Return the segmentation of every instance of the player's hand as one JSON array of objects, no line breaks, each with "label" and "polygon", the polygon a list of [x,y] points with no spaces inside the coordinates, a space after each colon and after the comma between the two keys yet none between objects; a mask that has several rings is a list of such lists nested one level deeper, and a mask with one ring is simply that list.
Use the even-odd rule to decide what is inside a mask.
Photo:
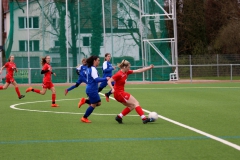
[{"label": "player's hand", "polygon": [[116,68],[114,65],[113,67],[114,71]]},{"label": "player's hand", "polygon": [[114,93],[116,91],[113,89],[112,88],[111,93]]},{"label": "player's hand", "polygon": [[54,76],[56,76],[56,73],[53,73]]},{"label": "player's hand", "polygon": [[151,64],[150,67],[150,69],[154,68],[154,65]]},{"label": "player's hand", "polygon": [[106,77],[107,80],[111,79],[109,78],[111,77]]}]

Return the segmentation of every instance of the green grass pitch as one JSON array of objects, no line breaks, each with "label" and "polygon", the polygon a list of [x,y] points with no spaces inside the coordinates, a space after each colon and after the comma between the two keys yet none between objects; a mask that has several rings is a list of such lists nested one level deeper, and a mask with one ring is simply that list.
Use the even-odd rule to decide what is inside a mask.
[{"label": "green grass pitch", "polygon": [[[51,92],[47,91],[46,95],[41,95],[31,92],[25,94],[26,86],[20,86],[20,91],[26,95],[24,99],[19,100],[13,87],[0,91],[0,158],[4,160],[7,159],[22,159],[26,160],[31,159],[51,159],[106,160],[143,160],[147,159],[156,160],[170,160],[203,159],[232,160],[239,159],[240,155],[240,151],[234,148],[195,132],[159,118],[156,122],[148,124],[143,124],[140,118],[134,110],[127,116],[123,118],[124,124],[118,124],[114,119],[117,114],[121,112],[124,106],[112,99],[107,103],[102,95],[102,105],[94,110],[93,114],[88,118],[93,122],[90,124],[86,124],[79,121],[88,106],[84,105],[79,109],[77,105],[80,97],[85,97],[85,86],[81,86],[69,92],[67,96],[64,95],[64,89],[70,86],[56,86],[58,108],[51,108]],[[142,108],[148,111],[155,111],[160,115],[215,136],[232,143],[240,147],[240,83],[233,83],[195,84],[154,84],[126,85],[126,91],[130,93],[139,101]],[[109,90],[109,86],[101,92],[104,93]],[[9,108],[13,105],[16,109]],[[39,85],[33,88],[41,88]]]}]

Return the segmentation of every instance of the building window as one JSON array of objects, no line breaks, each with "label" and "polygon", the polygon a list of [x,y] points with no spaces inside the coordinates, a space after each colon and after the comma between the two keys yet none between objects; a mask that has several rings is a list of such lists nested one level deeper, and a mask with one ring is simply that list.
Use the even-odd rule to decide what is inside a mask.
[{"label": "building window", "polygon": [[25,41],[19,41],[19,51],[26,51],[27,46],[26,48],[25,44]]},{"label": "building window", "polygon": [[83,37],[83,46],[90,46],[90,37]]},{"label": "building window", "polygon": [[18,18],[19,22],[19,28],[21,29],[25,29],[29,27],[30,28],[39,28],[39,18],[37,17],[29,17],[29,25],[27,25],[27,17],[20,17]]},{"label": "building window", "polygon": [[[29,51],[39,51],[39,40],[31,40],[33,41],[29,41],[29,46]],[[28,43],[28,41],[22,40],[20,40],[19,43],[19,51],[27,51],[28,45],[27,41]]]},{"label": "building window", "polygon": [[119,29],[126,28],[125,24],[124,23],[124,18],[119,18],[118,21],[118,27]]},{"label": "building window", "polygon": [[60,45],[59,41],[54,41],[54,46],[56,47],[60,47]]}]

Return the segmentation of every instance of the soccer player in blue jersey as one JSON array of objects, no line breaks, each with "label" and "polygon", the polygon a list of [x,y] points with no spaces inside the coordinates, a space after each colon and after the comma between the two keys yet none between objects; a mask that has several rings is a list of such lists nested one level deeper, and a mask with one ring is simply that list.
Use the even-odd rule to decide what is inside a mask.
[{"label": "soccer player in blue jersey", "polygon": [[86,71],[87,67],[86,60],[84,57],[82,60],[82,65],[77,66],[76,71],[79,76],[79,77],[75,85],[72,86],[65,90],[65,95],[66,97],[67,93],[75,88],[77,88],[82,82],[86,83],[86,79],[85,81],[86,77],[85,79]]},{"label": "soccer player in blue jersey", "polygon": [[[112,71],[116,68],[114,67],[113,67],[110,61],[111,59],[111,55],[110,53],[106,53],[105,56],[105,60],[103,64],[102,71],[103,69],[103,78],[106,77],[112,77]],[[103,88],[105,88],[107,86],[107,82],[105,80],[103,83],[102,81],[98,89],[98,92],[101,92]],[[112,93],[111,94],[111,90],[107,93],[105,93],[106,101],[109,102],[109,97]],[[114,82],[112,82],[113,87],[114,86]]]},{"label": "soccer player in blue jersey", "polygon": [[[101,105],[101,101],[100,97],[98,93],[98,83],[101,82],[106,81],[111,77],[100,78],[97,71],[96,67],[99,65],[100,61],[99,57],[97,56],[91,56],[86,60],[88,68],[87,67],[86,74],[86,84],[87,82],[86,90],[86,94],[87,94],[89,98],[88,99],[90,104],[86,111],[84,115],[81,119],[82,122],[87,123],[91,123],[91,122],[88,118],[96,107]],[[84,100],[84,101],[87,99],[83,98],[82,97],[81,101]]]}]

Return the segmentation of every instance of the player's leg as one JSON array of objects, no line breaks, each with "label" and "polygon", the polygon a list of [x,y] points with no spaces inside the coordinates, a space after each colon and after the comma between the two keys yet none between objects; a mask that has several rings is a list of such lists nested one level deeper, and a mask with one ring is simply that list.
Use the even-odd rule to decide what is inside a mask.
[{"label": "player's leg", "polygon": [[53,85],[53,83],[50,89],[52,92],[52,105],[50,106],[55,107],[59,107],[59,105],[55,103],[56,97],[56,91]]},{"label": "player's leg", "polygon": [[103,81],[105,82],[101,82],[98,89],[98,92],[101,92],[103,89],[104,88],[107,86],[107,81]]},{"label": "player's leg", "polygon": [[4,90],[7,89],[10,84],[11,83],[6,82],[3,86],[0,86],[0,90]]},{"label": "player's leg", "polygon": [[25,97],[25,95],[21,95],[20,91],[19,90],[18,86],[15,80],[11,83],[14,85],[16,93],[17,93],[19,99],[21,99]]},{"label": "player's leg", "polygon": [[101,104],[101,100],[99,95],[98,92],[94,92],[96,93],[87,94],[89,98],[90,102],[90,105],[85,112],[84,116],[81,118],[81,121],[85,123],[91,123],[90,119],[89,121],[88,118],[91,114],[95,108],[96,106],[100,106]]},{"label": "player's leg", "polygon": [[90,101],[88,97],[88,99],[86,98],[81,98],[78,104],[78,108],[79,108],[84,104],[89,104],[90,106]]},{"label": "player's leg", "polygon": [[131,94],[127,102],[128,105],[132,107],[130,108],[134,108],[135,110],[141,118],[144,124],[148,123],[149,122],[154,122],[154,119],[150,118],[147,118],[144,114],[144,112],[139,104],[139,103]]},{"label": "player's leg", "polygon": [[66,96],[68,92],[78,87],[82,82],[81,78],[79,76],[79,78],[75,85],[74,85],[70,87],[65,90],[65,96]]},{"label": "player's leg", "polygon": [[116,121],[120,124],[122,124],[122,120],[123,116],[125,116],[129,113],[134,109],[134,107],[130,107],[128,106],[129,104],[125,101],[129,101],[128,100],[130,96],[130,94],[126,92],[122,92],[120,93],[116,93],[115,92],[114,97],[118,102],[122,103],[125,107],[122,111],[122,112],[119,113],[115,118]]},{"label": "player's leg", "polygon": [[[107,102],[109,102],[109,98],[112,93],[111,91],[113,90],[108,91],[110,92],[105,93],[105,97]],[[114,86],[114,82],[112,82],[112,86]]]},{"label": "player's leg", "polygon": [[115,118],[116,121],[120,124],[124,123],[122,121],[123,116],[125,116],[133,110],[125,104],[123,103],[124,106],[126,106],[122,111],[122,112],[118,114]]},{"label": "player's leg", "polygon": [[39,94],[44,95],[46,93],[47,89],[48,88],[42,88],[42,90],[31,88],[33,87],[30,87],[26,89],[26,93],[31,92],[31,91]]}]

